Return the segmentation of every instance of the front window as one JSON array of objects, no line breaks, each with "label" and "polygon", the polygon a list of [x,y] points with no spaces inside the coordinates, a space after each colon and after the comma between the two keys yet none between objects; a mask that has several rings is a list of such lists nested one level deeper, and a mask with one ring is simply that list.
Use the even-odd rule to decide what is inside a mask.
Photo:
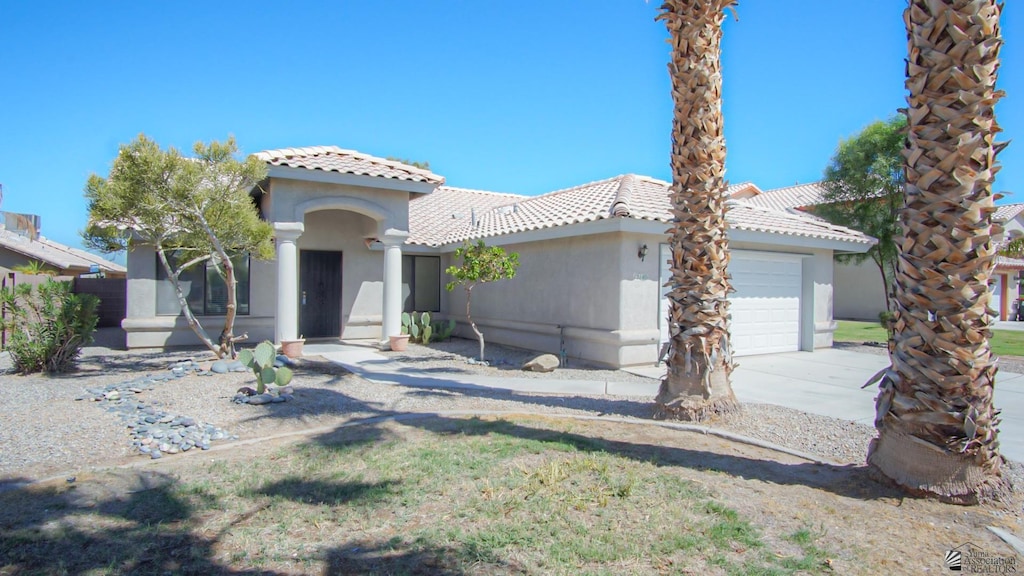
[{"label": "front window", "polygon": [[440,257],[435,256],[403,255],[403,289],[404,299],[403,310],[407,312],[438,312],[440,308]]},{"label": "front window", "polygon": [[[205,265],[199,264],[181,273],[179,279],[191,310],[196,316],[214,316],[225,315],[227,311],[227,285],[211,262],[207,261]],[[182,313],[174,287],[157,255],[157,315],[177,315]],[[232,258],[237,284],[236,293],[237,315],[249,315],[249,291],[250,281],[249,258],[246,254]],[[176,263],[174,254],[168,253],[168,259],[173,267]]]}]

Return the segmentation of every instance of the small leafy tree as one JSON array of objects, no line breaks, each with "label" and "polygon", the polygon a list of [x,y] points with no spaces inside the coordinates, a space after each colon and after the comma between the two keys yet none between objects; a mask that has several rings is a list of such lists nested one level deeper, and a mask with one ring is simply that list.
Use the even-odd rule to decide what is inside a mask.
[{"label": "small leafy tree", "polygon": [[0,331],[10,333],[6,348],[10,353],[16,370],[21,373],[30,373],[42,371],[53,373],[65,372],[71,368],[81,352],[82,347],[92,342],[98,319],[97,312],[99,301],[96,296],[88,294],[73,294],[70,282],[49,279],[36,287],[31,283],[20,283],[11,288],[0,288],[0,306],[3,310],[0,320]]},{"label": "small leafy tree", "polygon": [[[258,259],[273,259],[272,226],[260,218],[250,194],[267,175],[266,164],[253,157],[240,161],[235,158],[237,147],[233,137],[222,143],[195,143],[193,158],[184,157],[174,148],[163,150],[153,141],[141,134],[134,142],[122,146],[107,179],[94,175],[89,178],[85,194],[89,204],[89,224],[83,235],[88,245],[108,252],[126,250],[135,245],[151,245],[173,286],[182,311],[189,325],[205,345],[220,357],[234,356],[234,344],[246,335],[236,337],[233,332],[236,310],[236,278],[231,256],[247,253]],[[224,327],[217,342],[211,339],[189,306],[180,275],[193,266],[211,264],[228,287]]]},{"label": "small leafy tree", "polygon": [[833,223],[855,229],[877,238],[878,243],[862,254],[846,254],[835,257],[840,261],[851,261],[858,264],[870,258],[879,269],[885,294],[886,311],[893,311],[893,283],[898,252],[895,238],[899,232],[898,213],[904,202],[903,190],[905,179],[903,167],[903,152],[907,121],[902,113],[884,122],[876,121],[848,140],[841,141],[824,173],[822,203],[814,207],[814,213]]},{"label": "small leafy tree", "polygon": [[479,341],[480,349],[480,362],[484,361],[485,342],[484,337],[471,317],[471,306],[472,290],[479,284],[514,278],[519,266],[519,255],[513,252],[508,254],[502,247],[489,247],[481,240],[475,244],[467,243],[455,251],[455,258],[463,260],[461,266],[452,265],[446,269],[446,273],[452,276],[454,280],[446,284],[446,289],[451,292],[458,285],[462,285],[466,293],[466,314],[471,326]]}]

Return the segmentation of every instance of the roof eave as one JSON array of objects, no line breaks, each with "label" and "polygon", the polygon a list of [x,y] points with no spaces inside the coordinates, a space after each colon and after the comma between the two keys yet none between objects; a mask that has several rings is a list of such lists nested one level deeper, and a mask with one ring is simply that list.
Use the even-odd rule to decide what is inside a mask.
[{"label": "roof eave", "polygon": [[285,166],[269,166],[268,174],[269,178],[275,178],[354,186],[381,189],[406,191],[410,193],[427,194],[432,192],[444,183],[423,182],[376,176],[359,175],[314,169]]}]

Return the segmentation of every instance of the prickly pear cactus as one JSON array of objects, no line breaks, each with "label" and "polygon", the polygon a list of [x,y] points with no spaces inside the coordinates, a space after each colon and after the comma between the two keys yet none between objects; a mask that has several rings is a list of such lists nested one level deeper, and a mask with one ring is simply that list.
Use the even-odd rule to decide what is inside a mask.
[{"label": "prickly pear cactus", "polygon": [[283,366],[275,369],[274,364],[276,357],[274,345],[268,341],[263,341],[253,350],[245,349],[239,352],[238,360],[253,370],[257,383],[257,393],[262,394],[266,391],[266,385],[272,383],[278,386],[287,385],[293,377],[293,373],[290,368]]}]

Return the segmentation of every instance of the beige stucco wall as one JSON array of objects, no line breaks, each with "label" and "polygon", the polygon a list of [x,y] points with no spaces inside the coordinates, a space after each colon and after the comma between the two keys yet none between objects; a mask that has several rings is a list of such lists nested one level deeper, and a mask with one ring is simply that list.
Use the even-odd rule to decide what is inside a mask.
[{"label": "beige stucco wall", "polygon": [[342,337],[355,339],[362,338],[379,338],[381,334],[381,321],[383,278],[383,252],[370,250],[362,239],[374,236],[377,223],[369,217],[354,212],[338,210],[322,210],[306,213],[304,220],[305,231],[297,242],[298,250],[325,250],[342,252]]},{"label": "beige stucco wall", "polygon": [[376,237],[388,228],[408,231],[408,207],[409,193],[404,191],[298,180],[272,178],[269,185],[269,194],[265,194],[260,201],[266,218],[273,222],[301,222],[304,211],[315,211],[331,209],[344,209],[365,215],[379,224],[366,234]]},{"label": "beige stucco wall", "polygon": [[[126,344],[128,348],[191,346],[202,345],[200,341],[181,314],[174,316],[156,314],[156,274],[158,264],[154,249],[148,246],[140,246],[128,253],[128,289],[127,313],[122,325],[126,333]],[[274,316],[276,305],[275,263],[271,261],[261,261],[253,259],[250,263],[250,314],[237,316],[234,327],[235,335],[247,333],[249,343],[274,339]],[[224,316],[197,316],[200,322],[210,337],[215,341],[223,328]]]},{"label": "beige stucco wall", "polygon": [[[355,185],[272,177],[266,187],[268,193],[259,198],[264,217],[271,222],[303,222],[305,230],[296,243],[299,250],[333,250],[343,252],[342,321],[342,338],[380,338],[381,328],[383,253],[369,249],[363,240],[380,237],[388,230],[408,231],[408,192]],[[128,313],[124,323],[128,347],[153,347],[197,344],[197,340],[182,316],[156,316],[156,260],[152,248],[140,247],[128,254]],[[251,269],[250,315],[237,317],[235,333],[249,332],[249,341],[273,340],[277,301],[277,269],[275,261],[263,262],[252,261]],[[214,338],[220,333],[223,317],[206,317],[199,319]]]},{"label": "beige stucco wall", "polygon": [[[520,253],[521,267],[516,279],[482,286],[473,291],[473,313],[488,341],[553,353],[559,352],[559,326],[565,326],[566,352],[570,360],[579,359],[602,365],[619,366],[654,364],[659,354],[659,297],[660,293],[658,247],[665,239],[665,235],[633,232],[616,232],[506,245],[505,248]],[[766,250],[804,255],[803,274],[804,282],[802,319],[801,346],[805,350],[831,346],[835,323],[833,318],[832,253],[831,249],[809,249],[737,242],[731,248],[739,250]],[[472,333],[463,325],[465,301],[462,289],[442,297],[442,312],[460,321],[458,335],[472,338]],[[639,246],[648,245],[647,257],[642,260],[638,257]],[[452,261],[450,252],[443,259],[442,266],[447,267]]]},{"label": "beige stucco wall", "polygon": [[0,247],[0,267],[2,267],[10,269],[27,264],[30,259],[19,253]]},{"label": "beige stucco wall", "polygon": [[[566,352],[570,361],[582,359],[609,365],[618,365],[622,340],[629,336],[621,333],[620,301],[621,285],[620,278],[621,234],[601,234],[505,245],[504,249],[519,253],[521,265],[515,278],[478,286],[473,292],[472,313],[487,341],[558,354],[560,349],[560,326],[565,326]],[[460,322],[457,332],[462,337],[475,338],[465,322],[465,291],[457,286],[454,292],[442,294],[442,312]],[[452,264],[452,253],[446,253],[442,259],[442,269]]]}]

